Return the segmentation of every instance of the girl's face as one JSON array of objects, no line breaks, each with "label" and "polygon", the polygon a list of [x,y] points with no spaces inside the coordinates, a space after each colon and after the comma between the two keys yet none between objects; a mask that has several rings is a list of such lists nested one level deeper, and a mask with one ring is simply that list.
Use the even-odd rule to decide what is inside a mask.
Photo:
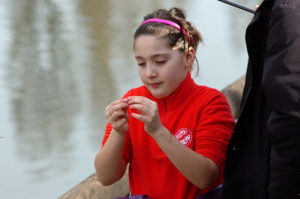
[{"label": "girl's face", "polygon": [[143,83],[153,96],[157,98],[163,98],[168,96],[173,93],[180,84],[185,78],[188,72],[188,69],[192,66],[194,59],[195,52],[193,50],[192,53],[185,53],[175,49],[172,49],[168,46],[167,39],[159,38],[155,36],[149,35],[142,35],[136,38],[134,46],[134,51],[138,66],[139,75]]}]

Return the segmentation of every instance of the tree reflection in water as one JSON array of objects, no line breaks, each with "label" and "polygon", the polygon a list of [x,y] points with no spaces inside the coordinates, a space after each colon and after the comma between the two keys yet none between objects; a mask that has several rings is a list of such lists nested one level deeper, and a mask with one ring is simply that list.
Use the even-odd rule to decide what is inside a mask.
[{"label": "tree reflection in water", "polygon": [[90,61],[89,42],[87,39],[82,17],[77,12],[75,3],[64,7],[52,1],[44,0],[26,0],[18,2],[12,0],[10,3],[13,36],[8,67],[7,81],[11,87],[13,110],[13,114],[16,128],[15,131],[17,152],[21,159],[31,164],[29,172],[40,179],[46,177],[66,171],[70,168],[72,156],[70,152],[75,146],[71,143],[71,137],[76,125],[76,120],[82,110],[83,100],[83,95],[88,95],[89,92],[85,82],[81,80],[86,77],[92,72],[90,68]]}]

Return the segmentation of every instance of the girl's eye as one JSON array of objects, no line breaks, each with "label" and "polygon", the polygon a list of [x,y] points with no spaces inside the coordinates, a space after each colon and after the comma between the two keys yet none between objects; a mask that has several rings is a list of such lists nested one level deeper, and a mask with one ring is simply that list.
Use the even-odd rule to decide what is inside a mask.
[{"label": "girl's eye", "polygon": [[145,63],[138,63],[138,66],[145,66]]},{"label": "girl's eye", "polygon": [[160,61],[156,61],[157,64],[162,64],[166,63],[166,60],[162,60]]}]

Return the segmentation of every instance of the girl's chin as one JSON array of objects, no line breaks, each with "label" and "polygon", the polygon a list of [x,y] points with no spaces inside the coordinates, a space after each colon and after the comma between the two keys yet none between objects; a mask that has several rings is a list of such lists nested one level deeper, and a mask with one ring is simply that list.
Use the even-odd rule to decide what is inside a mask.
[{"label": "girl's chin", "polygon": [[154,97],[159,99],[164,98],[168,96],[168,94],[159,92],[155,90],[153,91],[154,90],[150,90],[150,92],[152,95]]}]

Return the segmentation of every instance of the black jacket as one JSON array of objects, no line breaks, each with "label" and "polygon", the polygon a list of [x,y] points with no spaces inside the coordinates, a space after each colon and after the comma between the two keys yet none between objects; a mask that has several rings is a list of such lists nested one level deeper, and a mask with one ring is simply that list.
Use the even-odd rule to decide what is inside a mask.
[{"label": "black jacket", "polygon": [[249,59],[247,71],[245,88],[241,106],[241,112],[228,149],[225,167],[224,176],[223,199],[300,199],[300,0],[265,0],[257,10],[252,21],[246,30],[246,40]]}]

